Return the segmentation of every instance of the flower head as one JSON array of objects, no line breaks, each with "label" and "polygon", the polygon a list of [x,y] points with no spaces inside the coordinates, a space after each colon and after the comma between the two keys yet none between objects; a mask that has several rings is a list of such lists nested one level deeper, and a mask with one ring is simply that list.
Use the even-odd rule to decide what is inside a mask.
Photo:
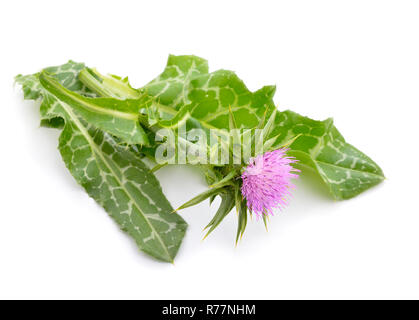
[{"label": "flower head", "polygon": [[289,149],[283,148],[268,152],[250,159],[248,166],[246,167],[241,176],[243,183],[241,190],[242,194],[246,199],[248,208],[259,217],[265,214],[273,214],[273,208],[283,208],[287,203],[287,198],[291,195],[290,190],[296,187],[291,183],[291,179],[299,176],[293,172],[299,172],[299,170],[292,167],[293,163],[298,161],[292,157],[288,157],[286,153]]}]

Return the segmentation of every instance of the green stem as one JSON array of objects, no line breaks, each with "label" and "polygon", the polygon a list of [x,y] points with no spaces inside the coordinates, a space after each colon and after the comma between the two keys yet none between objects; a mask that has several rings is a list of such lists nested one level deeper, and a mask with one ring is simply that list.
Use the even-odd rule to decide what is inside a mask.
[{"label": "green stem", "polygon": [[[136,99],[140,98],[141,94],[138,90],[133,89],[128,83],[124,81],[111,76],[101,75],[96,69],[88,68],[84,68],[79,74],[79,80],[91,90],[97,94],[102,97],[109,97],[123,99]],[[169,106],[162,105],[155,101],[154,104],[159,110],[172,115],[176,115],[177,111]]]},{"label": "green stem", "polygon": [[[139,99],[141,96],[141,92],[132,88],[128,83],[129,82],[116,77],[103,75],[99,73],[96,69],[88,68],[84,68],[79,74],[79,80],[91,90],[99,95],[99,96],[104,97],[122,99]],[[158,124],[150,126],[148,120],[147,114],[139,114],[138,119],[139,123],[153,132],[157,134],[159,129],[162,129]],[[156,101],[153,102],[157,109],[165,113],[176,116],[179,112],[170,107],[160,104]],[[186,144],[193,146],[193,144],[182,137],[177,137]]]},{"label": "green stem", "polygon": [[93,91],[103,97],[109,97],[127,99],[136,99],[140,97],[140,93],[136,90],[130,87],[128,83],[114,77],[100,74],[96,69],[86,68],[79,73],[79,77],[80,81]]},{"label": "green stem", "polygon": [[162,164],[158,164],[154,166],[151,170],[152,173],[153,171],[153,173],[164,167],[168,165],[168,163],[164,163]]}]

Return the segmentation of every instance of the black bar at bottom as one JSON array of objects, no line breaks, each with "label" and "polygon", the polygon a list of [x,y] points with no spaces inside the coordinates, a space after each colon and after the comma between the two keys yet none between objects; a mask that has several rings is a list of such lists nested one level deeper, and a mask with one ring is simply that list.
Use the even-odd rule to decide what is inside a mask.
[{"label": "black bar at bottom", "polygon": [[[324,300],[320,301],[272,300],[163,300],[97,301],[88,300],[80,301],[65,301],[61,300],[51,302],[47,301],[23,301],[31,307],[23,307],[18,306],[22,301],[1,301],[0,307],[4,314],[10,313],[15,316],[22,316],[26,314],[32,317],[42,316],[43,320],[50,317],[54,319],[62,315],[69,319],[91,318],[96,319],[103,314],[108,318],[125,319],[133,316],[137,319],[152,320],[162,319],[167,320],[199,320],[236,319],[240,320],[279,319],[309,319],[313,318],[330,319],[336,319],[347,318],[356,320],[360,317],[376,319],[380,315],[390,318],[399,319],[404,312],[411,312],[405,303],[402,308],[396,307],[392,301],[358,301],[354,300],[348,301],[341,300],[331,301]],[[409,308],[414,303],[418,301],[409,301]],[[412,308],[413,314],[417,314],[416,309]],[[72,306],[74,302],[80,306]]]}]

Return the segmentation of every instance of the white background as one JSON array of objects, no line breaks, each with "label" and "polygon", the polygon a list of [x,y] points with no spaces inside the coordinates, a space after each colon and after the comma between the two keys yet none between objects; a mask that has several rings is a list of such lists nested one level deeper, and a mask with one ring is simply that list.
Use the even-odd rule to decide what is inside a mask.
[{"label": "white background", "polygon": [[[146,299],[219,298],[273,299],[314,298],[419,298],[418,122],[419,94],[419,10],[417,1],[143,1],[2,1],[0,6],[1,58],[0,78],[1,98],[0,137],[0,298],[141,298]],[[232,213],[212,235],[202,242],[202,229],[216,210],[205,203],[182,212],[190,227],[174,265],[156,262],[138,251],[134,243],[75,182],[63,164],[57,149],[58,131],[39,127],[37,104],[23,100],[19,87],[13,88],[13,77],[19,73],[33,73],[44,67],[63,63],[70,59],[84,62],[102,71],[129,76],[134,86],[140,87],[162,71],[169,53],[199,55],[209,60],[211,70],[222,68],[235,70],[252,91],[266,84],[278,84],[275,100],[281,110],[288,108],[316,119],[334,117],[336,125],[348,141],[369,155],[381,165],[387,177],[385,182],[350,201],[334,202],[313,174],[305,173],[300,180],[291,206],[271,219],[268,234],[260,221],[252,221],[240,245],[235,249],[236,216]],[[169,199],[176,207],[206,188],[203,177],[194,168],[164,168],[157,174]]]}]

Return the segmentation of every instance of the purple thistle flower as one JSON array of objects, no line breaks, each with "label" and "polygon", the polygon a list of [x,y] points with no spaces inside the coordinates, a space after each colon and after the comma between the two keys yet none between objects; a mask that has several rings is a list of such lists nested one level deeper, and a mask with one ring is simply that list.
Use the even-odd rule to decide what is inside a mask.
[{"label": "purple thistle flower", "polygon": [[241,190],[243,196],[247,201],[247,205],[251,212],[255,213],[257,217],[269,214],[273,215],[273,208],[282,208],[287,205],[287,199],[291,194],[290,190],[296,187],[290,182],[291,178],[298,178],[298,175],[292,172],[300,172],[300,170],[294,168],[290,165],[298,161],[292,157],[287,157],[286,152],[290,149],[283,148],[268,152],[250,159],[249,163],[241,175],[243,183]]}]

